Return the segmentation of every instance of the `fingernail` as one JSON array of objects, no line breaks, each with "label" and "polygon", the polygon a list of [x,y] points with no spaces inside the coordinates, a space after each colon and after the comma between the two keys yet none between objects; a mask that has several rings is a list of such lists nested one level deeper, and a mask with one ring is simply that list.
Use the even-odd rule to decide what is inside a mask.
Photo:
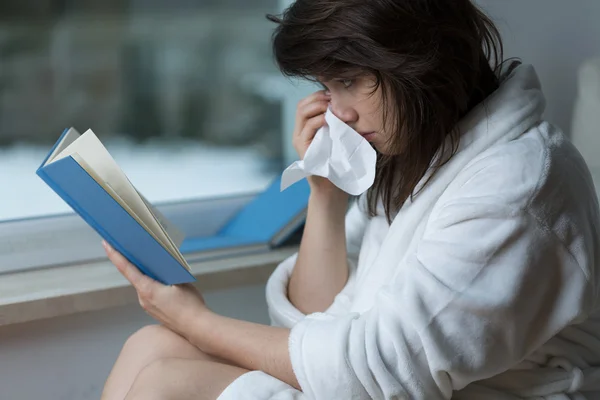
[{"label": "fingernail", "polygon": [[104,248],[108,251],[112,251],[112,249],[110,245],[104,240],[102,240],[102,244]]},{"label": "fingernail", "polygon": [[330,91],[326,91],[323,93],[327,96],[330,96],[331,95]]}]

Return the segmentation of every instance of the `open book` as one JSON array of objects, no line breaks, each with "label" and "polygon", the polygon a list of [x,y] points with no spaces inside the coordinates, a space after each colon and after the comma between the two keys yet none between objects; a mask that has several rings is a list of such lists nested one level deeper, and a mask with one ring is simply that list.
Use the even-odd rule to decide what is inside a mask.
[{"label": "open book", "polygon": [[112,246],[147,275],[165,284],[174,284],[190,282],[195,280],[185,259],[179,249],[184,236],[137,191],[94,133],[90,129],[82,135],[72,128],[64,132],[36,173],[93,228]]},{"label": "open book", "polygon": [[195,280],[183,255],[187,254],[187,261],[200,261],[223,256],[243,255],[265,251],[289,243],[290,238],[298,238],[305,220],[310,188],[306,180],[297,183],[283,192],[279,191],[281,178],[276,179],[268,188],[254,197],[222,225],[208,235],[186,238],[156,209],[138,192],[94,133],[90,129],[82,135],[72,128],[64,132],[36,172],[54,191],[102,237],[144,273],[165,284],[174,284],[190,282]]}]

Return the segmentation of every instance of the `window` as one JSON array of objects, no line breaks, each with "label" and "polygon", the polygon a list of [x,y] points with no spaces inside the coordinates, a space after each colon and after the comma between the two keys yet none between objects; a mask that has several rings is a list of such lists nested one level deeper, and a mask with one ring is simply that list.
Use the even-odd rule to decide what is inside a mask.
[{"label": "window", "polygon": [[[207,223],[191,224],[211,215],[213,223],[249,199],[248,194],[264,189],[293,157],[293,150],[284,138],[284,125],[291,126],[298,95],[278,71],[273,60],[270,43],[273,24],[266,20],[265,13],[277,13],[283,4],[274,0],[6,0],[0,3],[0,180],[5,190],[0,197],[0,272],[58,262],[63,263],[98,255],[96,234],[80,220],[62,200],[35,175],[35,171],[63,130],[71,125],[82,132],[90,128],[96,133],[137,188],[169,216],[179,221],[188,234],[206,230]],[[81,250],[64,252],[66,245]]]},{"label": "window", "polygon": [[251,192],[262,189],[283,167],[281,100],[276,85],[266,83],[280,79],[271,55],[270,38],[273,27],[264,14],[277,12],[277,0],[36,0],[5,0],[0,6],[0,180],[13,190],[0,198],[0,220],[69,212],[70,208],[33,173],[64,128],[73,126],[82,132],[90,128],[98,135],[139,190],[153,202],[177,201]]}]

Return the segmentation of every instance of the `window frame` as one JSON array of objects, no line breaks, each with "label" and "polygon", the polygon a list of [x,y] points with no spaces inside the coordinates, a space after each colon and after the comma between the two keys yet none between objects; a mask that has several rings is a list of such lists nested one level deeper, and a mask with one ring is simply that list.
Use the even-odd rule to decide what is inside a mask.
[{"label": "window frame", "polygon": [[[31,270],[86,263],[100,260],[106,257],[100,244],[101,238],[78,214],[70,213],[11,220],[0,222],[0,275]],[[189,237],[209,236],[216,233],[223,224],[240,209],[255,197],[257,192],[228,196],[223,196],[194,200],[157,204],[156,208]]]}]

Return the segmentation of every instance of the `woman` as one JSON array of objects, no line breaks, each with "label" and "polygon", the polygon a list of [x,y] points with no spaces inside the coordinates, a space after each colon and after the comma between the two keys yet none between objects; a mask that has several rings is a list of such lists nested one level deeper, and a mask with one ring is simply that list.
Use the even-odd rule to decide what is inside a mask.
[{"label": "woman", "polygon": [[579,154],[556,127],[543,120],[544,98],[533,67],[516,63],[501,65],[501,42],[495,26],[468,0],[298,0],[283,15],[274,36],[274,54],[284,74],[317,79],[325,88],[298,103],[294,145],[301,158],[324,119],[327,108],[370,141],[378,152],[375,185],[345,213],[348,196],[323,178],[312,177],[307,221],[299,253],[279,265],[267,284],[267,299],[274,326],[263,326],[217,316],[206,307],[200,295],[189,286],[165,287],[142,275],[113,250],[107,249],[110,258],[137,289],[142,306],[163,325],[144,328],[128,340],[107,382],[102,399],[504,399],[600,399],[599,222],[598,205],[590,175]]}]

